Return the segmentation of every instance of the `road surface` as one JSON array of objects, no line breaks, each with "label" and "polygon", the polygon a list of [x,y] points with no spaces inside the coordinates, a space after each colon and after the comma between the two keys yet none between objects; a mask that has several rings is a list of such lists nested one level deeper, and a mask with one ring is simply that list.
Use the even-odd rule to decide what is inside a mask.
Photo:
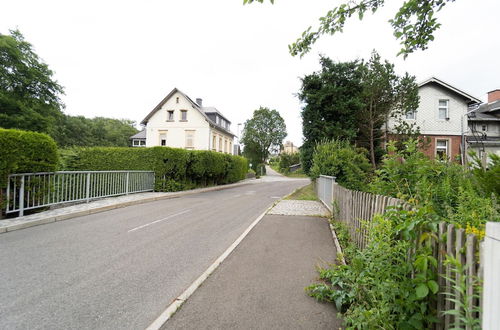
[{"label": "road surface", "polygon": [[220,255],[224,252],[261,213],[279,198],[306,184],[306,180],[293,180],[271,175],[262,182],[223,190],[196,194],[174,199],[152,202],[11,232],[0,235],[0,329],[144,329]]}]

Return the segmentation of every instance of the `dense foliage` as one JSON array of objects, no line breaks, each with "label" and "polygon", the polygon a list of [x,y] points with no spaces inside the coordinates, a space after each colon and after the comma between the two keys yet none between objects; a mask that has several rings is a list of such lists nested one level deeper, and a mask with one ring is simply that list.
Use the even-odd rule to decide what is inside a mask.
[{"label": "dense foliage", "polygon": [[10,35],[0,35],[0,128],[12,128],[46,133],[52,137],[60,147],[79,146],[129,146],[129,137],[137,132],[132,121],[105,118],[99,117],[91,119],[80,116],[67,116],[63,112],[64,105],[60,98],[64,92],[62,87],[53,77],[53,72],[35,53],[31,44],[27,42],[18,30],[10,31]]},{"label": "dense foliage", "polygon": [[245,123],[241,138],[241,142],[244,146],[243,155],[248,158],[252,166],[252,168],[258,172],[257,167],[260,164],[264,164],[272,151],[279,151],[283,140],[287,136],[285,122],[277,110],[271,110],[267,108],[261,107],[254,111],[252,118],[247,120]]},{"label": "dense foliage", "polygon": [[[368,150],[368,154],[373,167],[378,163],[384,152],[380,145],[383,139],[382,128],[391,116],[405,114],[416,109],[418,105],[418,87],[413,76],[407,74],[400,76],[395,73],[394,65],[386,61],[382,61],[378,53],[374,52],[368,61],[341,62],[337,63],[326,57],[320,57],[321,70],[306,76],[302,79],[302,86],[298,96],[304,104],[302,112],[304,144],[301,148],[303,169],[308,173],[311,166],[312,155],[316,144],[323,139],[339,139],[346,140]],[[396,130],[405,122],[398,124]]]},{"label": "dense foliage", "polygon": [[404,114],[417,109],[419,103],[418,88],[415,78],[407,73],[403,76],[397,75],[393,65],[386,60],[382,61],[378,53],[374,51],[371,57],[367,62],[363,62],[359,65],[359,69],[362,73],[362,92],[361,97],[363,106],[357,114],[357,125],[359,134],[356,142],[358,146],[364,147],[369,150],[369,158],[374,168],[380,157],[379,156],[383,151],[380,146],[383,136],[381,128],[388,120],[391,115],[397,114]]},{"label": "dense foliage", "polygon": [[347,188],[361,191],[366,190],[367,185],[371,168],[366,155],[366,150],[359,148],[354,148],[347,140],[333,140],[326,141],[317,145],[313,156],[312,167],[310,171],[311,178],[316,179],[320,174],[326,175],[335,176],[338,183]]},{"label": "dense foliage", "polygon": [[63,89],[53,78],[53,73],[48,67],[37,55],[33,50],[31,44],[27,42],[19,31],[15,30],[8,35],[0,34],[0,125],[4,128],[14,128],[42,132],[54,136],[58,119],[62,116],[63,105],[60,99]]},{"label": "dense foliage", "polygon": [[58,132],[55,134],[59,147],[85,146],[89,147],[96,146],[104,146],[125,147],[130,145],[130,137],[138,132],[133,121],[124,119],[115,119],[100,117],[96,117],[91,119],[80,116],[65,116],[59,121],[58,128]]},{"label": "dense foliage", "polygon": [[300,164],[300,154],[298,153],[281,153],[279,157],[279,162],[278,164],[279,168],[279,172],[287,174],[290,170],[290,166],[298,164]]},{"label": "dense foliage", "polygon": [[248,168],[247,161],[242,157],[208,151],[192,151],[181,149],[165,147],[139,148],[95,147],[91,148],[75,148],[67,150],[63,153],[63,167],[68,170],[150,170],[155,172],[155,191],[174,191],[212,185],[231,183],[244,179]]},{"label": "dense foliage", "polygon": [[54,171],[58,164],[58,153],[56,143],[47,135],[42,133],[30,132],[13,129],[0,129],[0,149],[1,153],[0,160],[0,188],[6,187],[8,174],[18,173],[35,172]]},{"label": "dense foliage", "polygon": [[[428,45],[434,38],[435,31],[441,26],[434,14],[441,9],[449,2],[453,2],[455,0],[410,0],[404,2],[390,22],[394,30],[394,36],[399,39],[402,47],[398,55],[402,53],[405,57],[416,50],[423,50],[427,49]],[[313,44],[318,40],[320,36],[326,34],[333,35],[342,31],[347,20],[356,15],[361,21],[366,12],[375,13],[377,10],[385,5],[386,0],[361,0],[359,1],[350,1],[343,3],[327,12],[325,16],[319,19],[319,26],[314,32],[311,26],[302,33],[301,37],[294,43],[289,46],[290,53],[294,56],[298,55],[302,56],[308,52]],[[244,4],[256,1],[261,3],[265,0],[243,0]],[[269,1],[274,4],[274,0]]]},{"label": "dense foliage", "polygon": [[321,70],[301,78],[302,84],[298,97],[305,104],[301,113],[302,118],[304,142],[301,148],[302,165],[305,172],[309,172],[316,143],[324,139],[339,138],[354,142],[358,134],[356,116],[362,106],[361,94],[362,90],[361,81],[361,73],[359,69],[359,62],[335,62],[325,57],[320,57]]},{"label": "dense foliage", "polygon": [[[484,234],[484,226],[487,221],[500,221],[499,208],[494,187],[481,184],[498,176],[500,163],[494,155],[487,171],[478,164],[467,170],[458,164],[429,159],[417,149],[417,141],[408,141],[400,151],[391,143],[384,161],[364,190],[400,198],[413,206],[413,210],[395,209],[375,217],[370,224],[368,244],[361,252],[349,244],[348,232],[336,223],[348,264],[320,270],[320,277],[326,282],[308,287],[309,294],[318,299],[334,302],[343,315],[347,328],[354,329],[413,329],[432,328],[437,319],[435,304],[439,288],[438,282],[437,262],[431,247],[432,240],[447,238],[437,236],[437,224],[444,221],[465,229],[466,233],[474,233],[480,240]],[[453,284],[459,289],[450,299],[457,299],[459,304],[468,300],[464,288],[465,278],[464,267],[459,261],[449,258],[453,270],[460,274],[460,280]],[[464,311],[463,315],[456,311],[448,311],[456,314],[475,330],[479,322],[470,311]],[[479,289],[476,283],[472,294],[476,295]],[[329,153],[319,148],[318,153],[325,155]]]}]

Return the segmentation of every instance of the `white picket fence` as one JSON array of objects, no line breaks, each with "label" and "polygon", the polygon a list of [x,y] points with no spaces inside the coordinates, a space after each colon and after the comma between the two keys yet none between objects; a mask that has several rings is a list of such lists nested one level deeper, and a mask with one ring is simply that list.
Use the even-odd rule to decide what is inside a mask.
[{"label": "white picket fence", "polygon": [[[448,278],[453,278],[458,282],[462,275],[453,273],[451,265],[445,263],[447,255],[454,257],[465,265],[467,304],[469,310],[481,307],[483,313],[473,312],[473,317],[482,319],[484,329],[500,329],[500,223],[488,223],[486,234],[486,243],[481,256],[481,264],[478,256],[480,251],[476,236],[471,234],[466,235],[465,230],[443,222],[439,224],[438,240],[433,240],[433,253],[438,262],[438,274],[443,275],[438,277],[439,289],[436,305],[440,322],[436,325],[435,329],[467,328],[460,320],[451,315],[444,315],[442,311],[453,310],[460,310],[460,306],[447,299],[447,293],[458,293],[452,288],[453,284]],[[335,177],[321,175],[316,181],[316,191],[319,198],[332,213],[335,220],[344,223],[349,230],[351,239],[359,249],[365,248],[368,242],[371,222],[375,214],[383,214],[389,207],[400,206],[408,210],[410,208],[403,201],[395,198],[347,189],[335,182]],[[481,298],[473,297],[473,281],[478,278],[484,278],[483,296]]]}]

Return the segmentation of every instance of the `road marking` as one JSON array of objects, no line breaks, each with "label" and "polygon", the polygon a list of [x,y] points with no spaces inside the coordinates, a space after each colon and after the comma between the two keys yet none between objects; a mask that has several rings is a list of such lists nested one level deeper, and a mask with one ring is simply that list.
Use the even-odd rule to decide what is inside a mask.
[{"label": "road marking", "polygon": [[184,211],[170,215],[168,217],[151,222],[134,228],[128,231],[129,233],[143,228],[154,224],[159,222],[164,221],[176,216],[184,214],[190,211],[191,210],[184,210]]},{"label": "road marking", "polygon": [[273,199],[279,199],[283,197],[274,196],[269,197]]},{"label": "road marking", "polygon": [[[157,319],[150,325],[145,330],[159,330],[171,317],[178,309],[196,290],[218,267],[232,252],[248,234],[262,219],[280,200],[276,201],[263,212],[236,240],[213,264],[209,266],[207,270],[194,281],[181,295],[177,297]],[[300,188],[297,188],[291,193],[283,197],[283,199],[288,197]]]}]

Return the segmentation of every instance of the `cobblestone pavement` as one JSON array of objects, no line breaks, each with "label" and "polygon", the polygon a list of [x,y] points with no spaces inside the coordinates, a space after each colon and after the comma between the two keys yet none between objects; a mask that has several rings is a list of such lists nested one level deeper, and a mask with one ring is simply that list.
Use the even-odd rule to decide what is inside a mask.
[{"label": "cobblestone pavement", "polygon": [[267,214],[282,215],[286,215],[325,216],[329,216],[329,212],[321,203],[317,201],[299,200],[282,200],[273,208]]}]

